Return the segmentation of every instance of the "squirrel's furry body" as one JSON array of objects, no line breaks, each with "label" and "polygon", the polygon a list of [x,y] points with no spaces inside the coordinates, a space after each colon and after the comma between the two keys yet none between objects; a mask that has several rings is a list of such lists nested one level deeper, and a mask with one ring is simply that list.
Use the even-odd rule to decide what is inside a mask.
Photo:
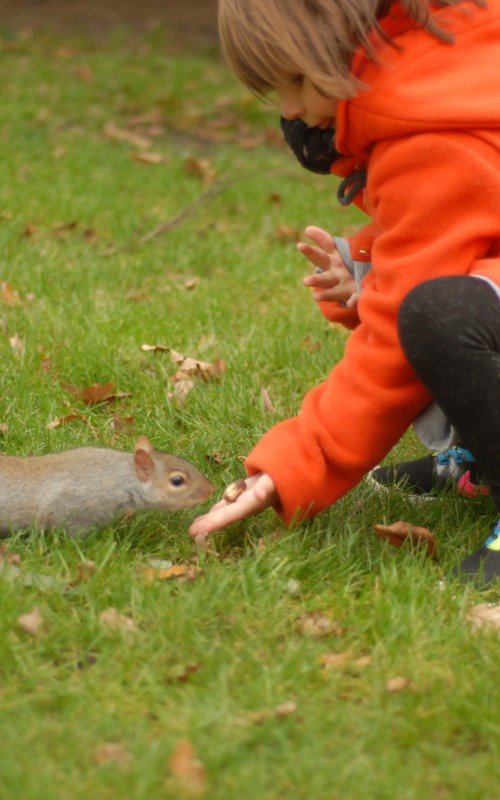
[{"label": "squirrel's furry body", "polygon": [[42,529],[64,528],[72,535],[85,533],[97,526],[106,524],[116,516],[144,509],[173,510],[190,507],[206,499],[213,489],[209,481],[190,464],[179,457],[156,450],[144,435],[137,440],[134,454],[106,448],[86,447],[38,456],[22,456],[0,455],[0,536],[6,536],[15,531],[35,526]]}]

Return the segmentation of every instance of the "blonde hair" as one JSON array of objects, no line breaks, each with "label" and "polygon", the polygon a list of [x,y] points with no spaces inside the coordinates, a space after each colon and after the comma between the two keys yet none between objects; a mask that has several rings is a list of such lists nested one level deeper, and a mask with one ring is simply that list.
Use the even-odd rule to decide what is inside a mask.
[{"label": "blonde hair", "polygon": [[[346,98],[353,95],[362,84],[350,73],[353,54],[361,45],[370,57],[377,55],[369,38],[370,31],[377,31],[381,40],[390,41],[379,28],[378,19],[390,10],[393,0],[219,0],[219,30],[223,51],[229,66],[241,81],[258,95],[265,95],[278,85],[287,85],[305,74],[325,97]],[[453,6],[463,4],[464,0],[399,0],[415,25],[423,28],[444,41],[452,41],[452,36],[436,23],[430,6]],[[465,0],[479,6],[485,6],[484,0]]]}]

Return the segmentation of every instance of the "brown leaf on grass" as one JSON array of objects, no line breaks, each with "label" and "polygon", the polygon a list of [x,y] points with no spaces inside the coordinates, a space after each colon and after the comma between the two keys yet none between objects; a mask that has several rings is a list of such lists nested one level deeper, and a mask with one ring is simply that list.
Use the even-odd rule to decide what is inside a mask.
[{"label": "brown leaf on grass", "polygon": [[183,739],[178,742],[170,756],[169,765],[172,775],[176,781],[186,793],[195,796],[201,796],[206,791],[207,785],[207,780],[206,769],[202,763],[198,758],[194,745],[187,739]]},{"label": "brown leaf on grass", "polygon": [[385,682],[385,687],[388,692],[392,693],[396,693],[407,689],[411,690],[415,690],[416,686],[414,682],[403,676],[396,676],[389,679]]},{"label": "brown leaf on grass", "polygon": [[130,154],[133,160],[139,163],[150,165],[154,165],[161,164],[165,162],[165,158],[162,154],[154,152],[148,151],[143,152],[139,151],[135,151]]},{"label": "brown leaf on grass", "polygon": [[132,760],[130,754],[123,745],[115,743],[105,743],[96,750],[93,755],[93,760],[97,765],[101,765],[112,762],[123,771],[126,771],[130,768]]},{"label": "brown leaf on grass", "polygon": [[17,623],[18,627],[24,632],[33,638],[37,638],[43,631],[45,623],[42,613],[39,607],[35,606],[30,611],[23,614],[18,618]]},{"label": "brown leaf on grass", "polygon": [[168,346],[159,344],[155,345],[145,344],[141,344],[141,350],[145,352],[166,352],[170,353],[171,360],[177,365],[178,370],[172,379],[185,380],[189,377],[199,378],[208,380],[220,377],[225,371],[225,363],[222,359],[218,358],[211,362],[203,361],[183,354]]},{"label": "brown leaf on grass", "polygon": [[54,233],[57,235],[61,235],[67,233],[74,232],[78,227],[79,222],[72,220],[68,222],[61,222],[56,224],[53,228]]},{"label": "brown leaf on grass", "polygon": [[111,424],[114,430],[132,433],[134,430],[135,425],[135,421],[133,416],[129,416],[123,417],[119,415],[114,414],[111,421]]},{"label": "brown leaf on grass", "polygon": [[23,339],[16,333],[9,337],[9,343],[12,349],[17,357],[22,357],[25,351],[25,343]]},{"label": "brown leaf on grass", "polygon": [[214,450],[211,454],[206,454],[205,458],[209,462],[217,464],[221,464],[224,462],[224,458],[227,457],[227,453],[218,450]]},{"label": "brown leaf on grass", "polygon": [[184,172],[188,175],[193,175],[202,179],[204,186],[209,186],[214,180],[217,175],[217,171],[212,167],[211,162],[207,159],[199,159],[191,156],[186,158],[183,165]]},{"label": "brown leaf on grass", "polygon": [[164,580],[179,579],[180,582],[190,582],[196,580],[199,576],[203,574],[203,570],[192,565],[184,564],[178,564],[162,569],[156,569],[152,567],[145,568],[142,573],[147,583],[151,583],[157,580]]},{"label": "brown leaf on grass", "polygon": [[144,352],[170,352],[170,347],[163,345],[152,345],[144,343],[141,346],[141,350]]},{"label": "brown leaf on grass", "polygon": [[147,150],[151,145],[151,140],[133,131],[117,127],[112,121],[105,124],[103,131],[106,137],[114,141],[125,142],[141,150]]},{"label": "brown leaf on grass", "polygon": [[250,712],[240,719],[239,723],[244,725],[251,724],[259,725],[271,719],[284,719],[296,713],[297,709],[297,704],[293,701],[285,701],[285,702],[272,709],[263,709]]},{"label": "brown leaf on grass", "polygon": [[479,630],[496,631],[500,631],[500,604],[484,602],[471,607],[467,615],[467,620],[471,627],[471,632],[476,634]]},{"label": "brown leaf on grass", "polygon": [[218,358],[211,362],[202,361],[182,354],[170,348],[170,353],[172,361],[178,366],[178,371],[174,377],[179,376],[180,381],[184,379],[188,376],[208,380],[220,377],[225,372],[225,363],[222,359]]},{"label": "brown leaf on grass", "polygon": [[268,195],[267,200],[268,203],[272,205],[281,205],[283,199],[281,194],[276,192],[272,192],[272,193]]},{"label": "brown leaf on grass", "polygon": [[371,662],[373,658],[369,655],[363,656],[356,658],[351,650],[349,650],[339,653],[326,653],[320,656],[319,662],[326,671],[332,668],[339,669],[344,667],[360,669],[367,667]]},{"label": "brown leaf on grass", "polygon": [[300,344],[311,353],[313,353],[321,348],[321,343],[317,341],[313,340],[308,336],[307,336],[302,339]]},{"label": "brown leaf on grass", "polygon": [[389,525],[375,524],[374,527],[376,533],[380,538],[388,540],[395,547],[402,547],[407,540],[415,547],[422,547],[426,548],[428,556],[433,559],[437,559],[437,543],[433,535],[428,528],[419,527],[403,521],[399,521]]},{"label": "brown leaf on grass", "polygon": [[200,283],[200,278],[197,276],[185,280],[184,284],[184,288],[188,290],[192,290],[198,287]]},{"label": "brown leaf on grass", "polygon": [[68,584],[68,588],[71,588],[83,583],[87,582],[94,573],[96,569],[96,565],[94,561],[88,560],[78,565],[76,577]]},{"label": "brown leaf on grass", "polygon": [[94,74],[91,67],[87,65],[81,65],[74,68],[73,73],[79,79],[84,83],[88,85],[92,84],[94,81]]},{"label": "brown leaf on grass", "polygon": [[99,623],[104,630],[111,632],[132,633],[136,633],[138,629],[134,621],[129,617],[120,613],[113,607],[109,607],[101,612],[99,615]]},{"label": "brown leaf on grass", "polygon": [[327,668],[333,667],[338,668],[345,666],[349,662],[351,661],[353,655],[351,650],[349,650],[339,653],[326,653],[320,656],[319,661],[322,667]]},{"label": "brown leaf on grass", "polygon": [[299,618],[299,625],[301,632],[305,635],[317,638],[325,636],[338,636],[345,633],[345,629],[335,620],[330,617],[326,616],[319,612],[306,612]]},{"label": "brown leaf on grass", "polygon": [[103,384],[95,383],[87,387],[81,388],[70,384],[64,383],[62,385],[67,392],[72,395],[75,400],[80,400],[87,405],[91,405],[101,403],[110,403],[125,398],[130,394],[122,392],[118,393],[114,392],[115,384],[111,382]]},{"label": "brown leaf on grass", "polygon": [[181,407],[185,406],[188,393],[194,388],[194,382],[190,380],[177,380],[172,391],[167,391],[167,398],[175,400],[178,406]]},{"label": "brown leaf on grass", "polygon": [[175,682],[186,683],[191,675],[195,674],[201,667],[201,664],[197,662],[191,662],[187,664],[179,664],[174,666],[169,672],[167,679],[168,682]]},{"label": "brown leaf on grass", "polygon": [[274,238],[279,241],[283,243],[294,243],[300,241],[301,237],[301,232],[296,228],[292,226],[284,224],[280,226],[275,230],[274,234]]},{"label": "brown leaf on grass", "polygon": [[7,543],[2,542],[0,545],[0,561],[3,561],[9,564],[14,564],[19,565],[21,562],[21,557],[18,553],[10,551]]},{"label": "brown leaf on grass", "polygon": [[261,388],[260,395],[264,411],[271,413],[275,413],[276,409],[271,400],[268,390],[263,386]]},{"label": "brown leaf on grass", "polygon": [[30,239],[34,237],[36,235],[38,228],[34,225],[30,223],[26,223],[23,228],[21,236],[23,237],[21,238],[26,238]]},{"label": "brown leaf on grass", "polygon": [[11,307],[22,305],[22,301],[18,291],[14,288],[10,282],[0,282],[0,298],[4,305]]}]

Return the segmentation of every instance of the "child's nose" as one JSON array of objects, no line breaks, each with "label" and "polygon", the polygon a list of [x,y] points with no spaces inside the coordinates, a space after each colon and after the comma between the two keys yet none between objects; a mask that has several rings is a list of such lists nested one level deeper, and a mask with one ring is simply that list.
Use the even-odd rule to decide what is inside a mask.
[{"label": "child's nose", "polygon": [[295,96],[294,93],[289,93],[281,92],[279,97],[280,101],[280,110],[283,117],[288,120],[293,120],[301,117],[304,113],[304,109],[299,97]]}]

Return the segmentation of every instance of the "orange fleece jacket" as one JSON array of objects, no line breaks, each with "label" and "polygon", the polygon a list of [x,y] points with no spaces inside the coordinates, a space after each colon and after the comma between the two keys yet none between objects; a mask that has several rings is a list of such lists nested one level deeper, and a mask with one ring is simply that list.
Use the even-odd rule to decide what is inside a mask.
[{"label": "orange fleece jacket", "polygon": [[397,44],[397,49],[379,41],[377,62],[357,54],[352,69],[367,88],[353,98],[338,104],[336,146],[350,161],[369,168],[364,204],[378,232],[372,248],[372,269],[365,279],[358,307],[360,323],[348,338],[344,356],[325,381],[306,394],[299,416],[281,422],[265,434],[245,461],[248,473],[267,472],[274,481],[280,500],[276,510],[287,524],[314,515],[336,501],[384,457],[432,398],[416,377],[399,346],[396,317],[403,297],[416,285],[428,279],[450,275],[486,275],[500,286],[500,0],[489,0],[487,9],[468,4],[437,9],[436,18],[455,38],[451,45],[412,25],[396,1],[382,24]]}]

